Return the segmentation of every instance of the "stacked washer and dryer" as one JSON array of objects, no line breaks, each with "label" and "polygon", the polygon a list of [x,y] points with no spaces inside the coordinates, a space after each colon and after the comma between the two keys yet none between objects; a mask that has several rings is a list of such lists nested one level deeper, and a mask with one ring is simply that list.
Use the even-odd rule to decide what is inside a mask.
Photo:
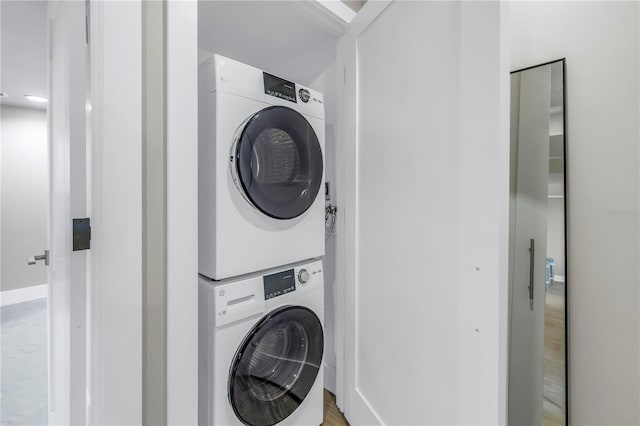
[{"label": "stacked washer and dryer", "polygon": [[258,69],[215,54],[199,66],[199,422],[203,425],[320,425],[323,419],[323,272],[320,257],[324,255],[324,200],[321,194],[324,183],[324,110],[322,94]]}]

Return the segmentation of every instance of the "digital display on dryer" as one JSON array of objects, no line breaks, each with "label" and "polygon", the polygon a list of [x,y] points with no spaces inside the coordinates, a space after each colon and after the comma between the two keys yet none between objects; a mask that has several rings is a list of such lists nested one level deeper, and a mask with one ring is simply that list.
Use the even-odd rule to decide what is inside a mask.
[{"label": "digital display on dryer", "polygon": [[295,271],[292,269],[275,274],[269,275],[263,277],[264,286],[265,300],[268,300],[296,290],[295,283]]},{"label": "digital display on dryer", "polygon": [[272,75],[265,72],[263,72],[264,88],[264,93],[282,99],[297,103],[295,87],[295,83],[290,82],[281,78]]}]

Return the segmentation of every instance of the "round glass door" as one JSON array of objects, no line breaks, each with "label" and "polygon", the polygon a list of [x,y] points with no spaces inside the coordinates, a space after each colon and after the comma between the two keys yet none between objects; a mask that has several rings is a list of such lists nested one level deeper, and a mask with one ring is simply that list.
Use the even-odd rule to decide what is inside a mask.
[{"label": "round glass door", "polygon": [[251,426],[271,426],[280,422],[296,410],[310,391],[317,377],[322,360],[324,343],[322,326],[317,316],[308,308],[288,306],[274,311],[261,320],[247,335],[237,351],[231,366],[228,387],[230,402],[237,417],[245,424]]},{"label": "round glass door", "polygon": [[321,185],[323,170],[323,161],[322,152],[317,136],[308,121],[298,112],[288,107],[274,106],[262,110],[249,119],[237,141],[234,153],[238,180],[245,195],[252,204],[266,215],[278,219],[292,219],[304,213],[315,201]]}]

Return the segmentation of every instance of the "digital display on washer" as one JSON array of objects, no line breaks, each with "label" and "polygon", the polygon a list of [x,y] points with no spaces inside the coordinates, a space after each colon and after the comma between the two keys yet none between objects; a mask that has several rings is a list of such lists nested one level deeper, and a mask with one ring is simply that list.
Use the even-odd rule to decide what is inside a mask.
[{"label": "digital display on washer", "polygon": [[263,71],[264,88],[265,94],[266,94],[283,99],[296,103],[297,103],[295,87],[295,83],[290,82],[281,78],[274,76]]},{"label": "digital display on washer", "polygon": [[268,300],[296,290],[295,283],[295,271],[292,269],[275,274],[269,275],[263,277],[264,285],[265,300]]}]

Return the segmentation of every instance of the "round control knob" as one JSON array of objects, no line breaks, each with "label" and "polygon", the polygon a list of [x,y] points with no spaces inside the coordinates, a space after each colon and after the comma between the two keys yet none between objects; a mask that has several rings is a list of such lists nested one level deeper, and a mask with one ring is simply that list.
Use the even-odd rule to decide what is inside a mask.
[{"label": "round control knob", "polygon": [[305,103],[306,103],[309,101],[310,97],[310,93],[307,89],[301,88],[299,91],[299,96],[301,100]]},{"label": "round control knob", "polygon": [[301,283],[305,283],[309,281],[310,276],[309,272],[305,269],[301,269],[298,274],[298,279],[300,282]]}]

